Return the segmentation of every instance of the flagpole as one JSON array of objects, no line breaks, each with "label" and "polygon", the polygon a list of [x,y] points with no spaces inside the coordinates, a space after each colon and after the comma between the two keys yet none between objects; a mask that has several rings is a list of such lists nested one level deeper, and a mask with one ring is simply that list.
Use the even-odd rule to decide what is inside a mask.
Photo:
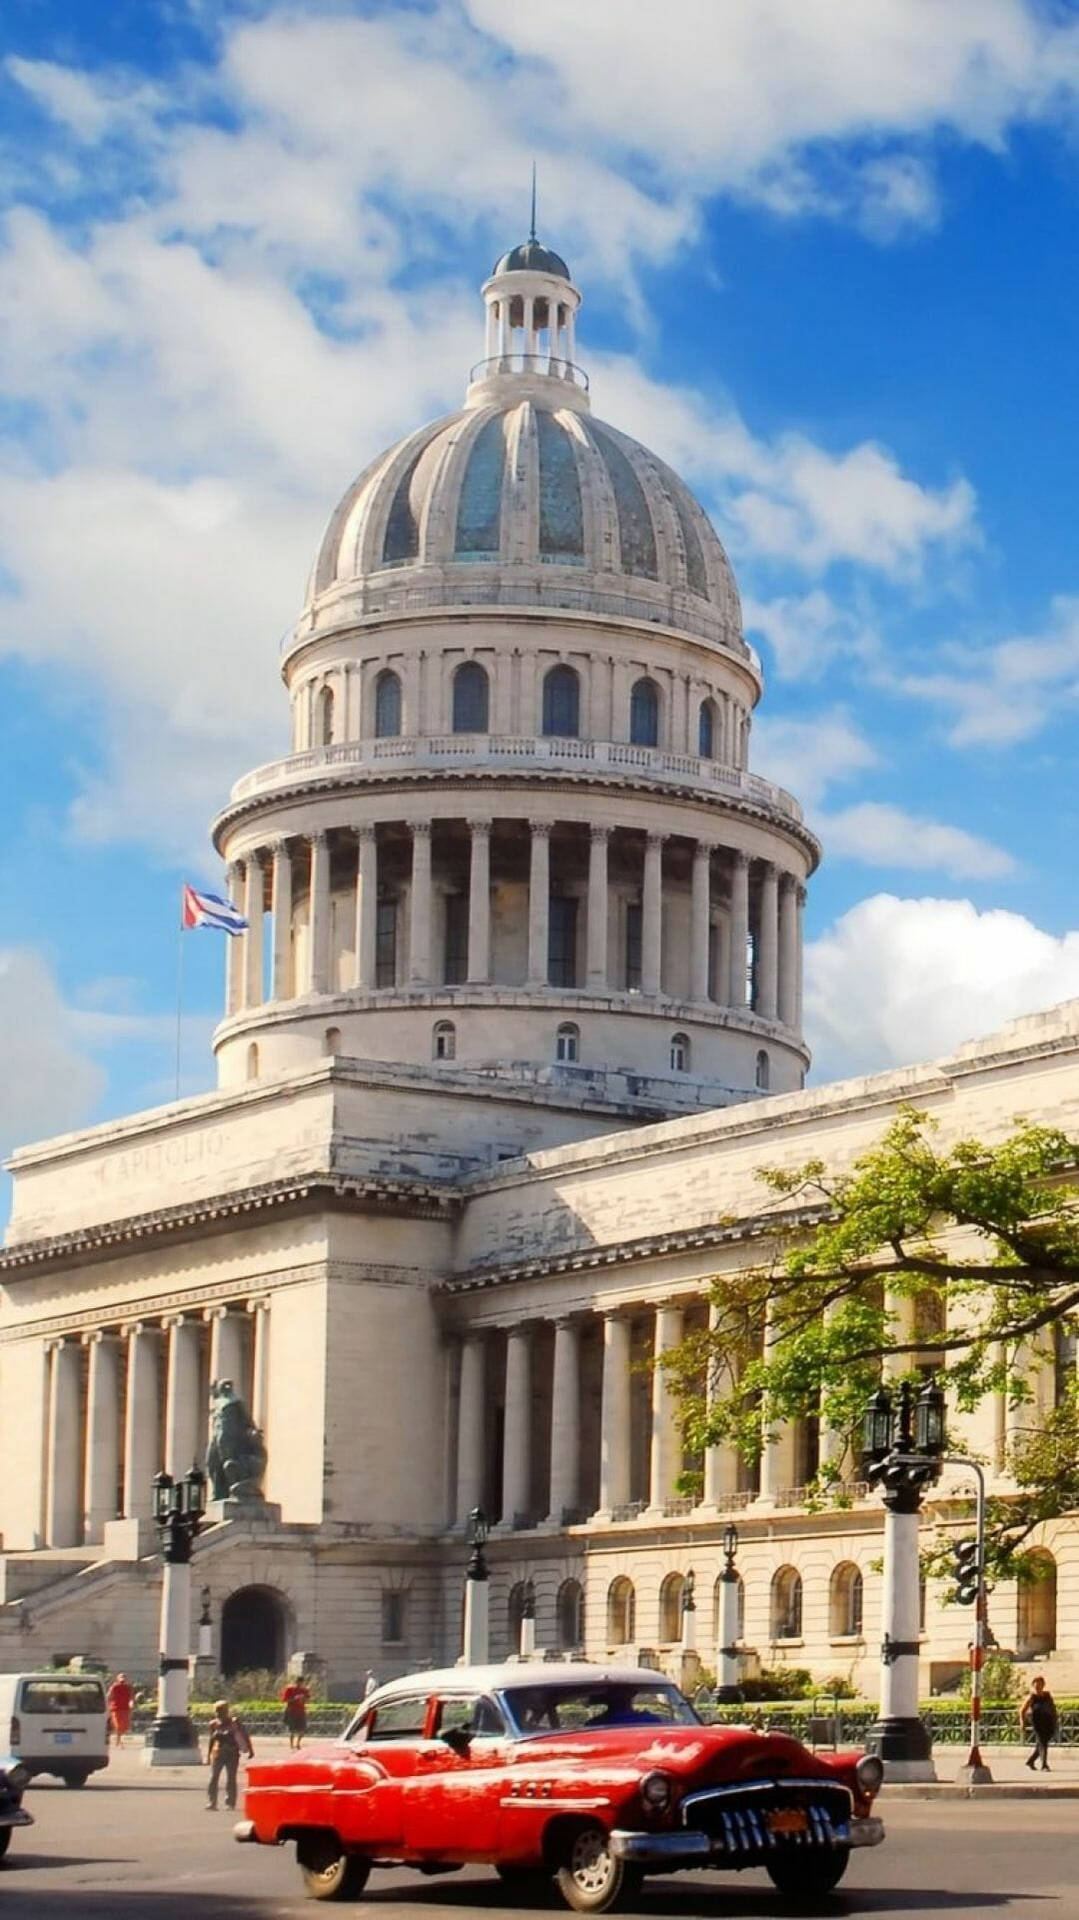
[{"label": "flagpole", "polygon": [[179,926],[177,969],[175,1059],[175,1096],[178,1101],[180,1097],[181,1065],[181,1038],[182,1008],[184,932],[183,893],[181,899],[181,916]]}]

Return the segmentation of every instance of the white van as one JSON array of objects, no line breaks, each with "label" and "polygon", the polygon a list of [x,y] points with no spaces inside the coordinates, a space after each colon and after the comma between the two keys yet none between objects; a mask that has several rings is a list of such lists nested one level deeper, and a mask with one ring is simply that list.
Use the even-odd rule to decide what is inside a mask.
[{"label": "white van", "polygon": [[94,1675],[62,1671],[0,1675],[0,1747],[3,1743],[6,1728],[9,1753],[32,1774],[45,1773],[57,1776],[69,1787],[83,1787],[92,1772],[108,1766],[106,1698],[102,1680]]}]

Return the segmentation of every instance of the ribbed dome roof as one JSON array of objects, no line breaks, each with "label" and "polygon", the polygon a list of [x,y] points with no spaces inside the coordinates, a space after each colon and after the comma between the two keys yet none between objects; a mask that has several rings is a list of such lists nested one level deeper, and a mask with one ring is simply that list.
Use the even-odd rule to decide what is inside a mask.
[{"label": "ribbed dome roof", "polygon": [[528,241],[515,247],[500,257],[492,271],[495,276],[511,271],[528,271],[548,273],[570,281],[570,270],[560,255],[540,244],[533,236]]},{"label": "ribbed dome roof", "polygon": [[745,654],[737,590],[722,544],[703,509],[671,469],[636,441],[574,406],[559,403],[559,381],[541,380],[525,395],[517,384],[405,438],[374,461],[346,493],[328,525],[312,576],[307,611],[312,625],[429,608],[513,606],[600,614],[649,622],[714,641]]}]

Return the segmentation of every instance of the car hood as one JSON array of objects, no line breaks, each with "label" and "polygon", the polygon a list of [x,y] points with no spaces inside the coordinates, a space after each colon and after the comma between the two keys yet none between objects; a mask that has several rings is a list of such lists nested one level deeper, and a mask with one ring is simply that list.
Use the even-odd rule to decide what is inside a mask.
[{"label": "car hood", "polygon": [[679,1776],[734,1780],[797,1775],[813,1777],[832,1776],[837,1770],[785,1733],[764,1733],[748,1727],[677,1726],[648,1729],[637,1727],[594,1728],[525,1738],[510,1751],[511,1763],[531,1767],[538,1763],[591,1766],[604,1762],[662,1769]]}]

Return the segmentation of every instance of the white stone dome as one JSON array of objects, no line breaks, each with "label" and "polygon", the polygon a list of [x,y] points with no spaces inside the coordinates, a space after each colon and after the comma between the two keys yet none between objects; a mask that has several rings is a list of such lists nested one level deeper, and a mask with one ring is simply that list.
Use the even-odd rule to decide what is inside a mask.
[{"label": "white stone dome", "polygon": [[529,266],[517,260],[528,248],[506,255],[483,290],[488,310],[488,357],[473,369],[465,407],[410,434],[376,458],[350,487],[332,515],[318,554],[296,638],[359,620],[439,609],[523,607],[649,623],[747,655],[736,585],[722,544],[702,507],[672,469],[630,436],[592,417],[586,378],[572,362],[572,321],[579,298],[559,257],[537,247]]}]

